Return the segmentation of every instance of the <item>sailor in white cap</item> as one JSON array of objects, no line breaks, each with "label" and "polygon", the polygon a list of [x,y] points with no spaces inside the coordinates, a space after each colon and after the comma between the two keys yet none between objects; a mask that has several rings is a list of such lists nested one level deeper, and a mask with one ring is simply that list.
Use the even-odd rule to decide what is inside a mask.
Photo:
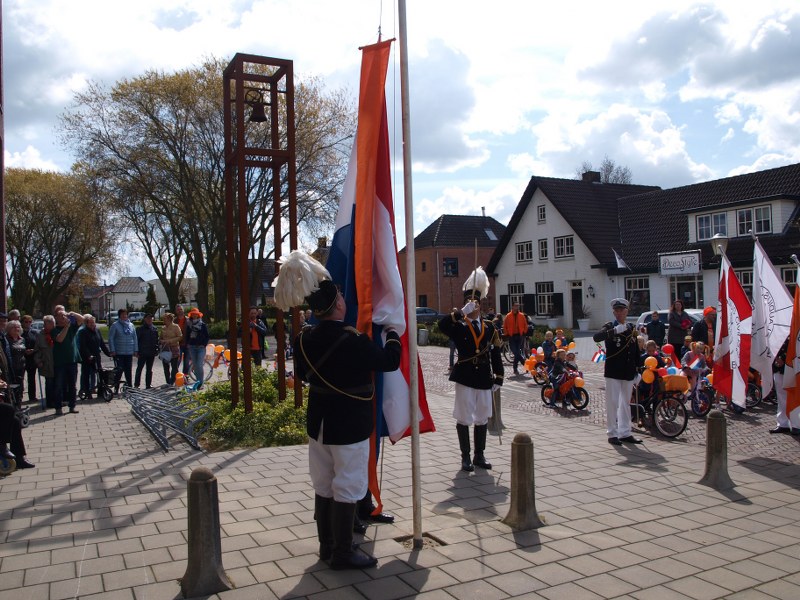
[{"label": "sailor in white cap", "polygon": [[606,392],[607,434],[609,443],[615,445],[626,443],[638,444],[642,441],[632,435],[631,422],[630,399],[640,357],[634,326],[626,321],[629,305],[628,301],[623,298],[615,298],[610,303],[615,319],[604,324],[600,331],[593,336],[594,342],[605,342],[606,359],[604,365]]}]

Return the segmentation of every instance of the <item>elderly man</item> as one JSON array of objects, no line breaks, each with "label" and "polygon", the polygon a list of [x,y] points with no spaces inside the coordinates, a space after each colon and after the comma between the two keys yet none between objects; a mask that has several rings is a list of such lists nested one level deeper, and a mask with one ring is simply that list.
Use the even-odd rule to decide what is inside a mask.
[{"label": "elderly man", "polygon": [[96,379],[101,367],[101,352],[110,357],[110,352],[105,342],[97,329],[96,320],[91,314],[85,314],[84,323],[77,333],[77,345],[82,364],[80,386],[80,394],[87,399],[92,399],[92,392],[95,388],[97,383]]},{"label": "elderly man", "polygon": [[608,442],[613,445],[620,445],[624,442],[638,444],[642,441],[632,435],[630,400],[640,356],[635,328],[626,321],[629,304],[624,298],[615,298],[611,303],[614,319],[604,324],[600,331],[593,336],[594,342],[605,342],[606,359],[604,365],[604,370],[606,393],[607,428]]},{"label": "elderly man", "polygon": [[[40,375],[45,378],[45,397],[42,403],[42,408],[55,408],[55,404],[53,352],[53,331],[55,327],[55,318],[51,315],[45,315],[43,319],[44,326],[37,336],[35,352],[35,361],[39,370]],[[55,414],[59,416],[63,413],[59,410]]]},{"label": "elderly man", "polygon": [[62,414],[63,403],[67,403],[70,413],[79,413],[76,408],[78,371],[77,366],[79,359],[76,342],[76,337],[79,327],[83,322],[83,316],[77,313],[60,310],[55,315],[55,327],[52,333],[53,341],[54,389],[56,414]]}]

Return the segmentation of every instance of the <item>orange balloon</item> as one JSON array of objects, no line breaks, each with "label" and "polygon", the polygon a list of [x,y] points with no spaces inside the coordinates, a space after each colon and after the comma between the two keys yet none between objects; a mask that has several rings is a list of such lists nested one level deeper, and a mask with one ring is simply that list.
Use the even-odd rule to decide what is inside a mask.
[{"label": "orange balloon", "polygon": [[648,356],[644,361],[644,364],[647,368],[653,370],[651,369],[657,368],[658,361],[657,361],[656,357],[652,356]]},{"label": "orange balloon", "polygon": [[706,377],[709,383],[709,384],[713,384],[713,374],[711,373],[709,373]]},{"label": "orange balloon", "polygon": [[574,349],[576,344],[575,343],[574,341],[573,341],[568,344],[568,349],[570,350]]},{"label": "orange balloon", "polygon": [[579,376],[575,378],[574,382],[576,387],[580,388],[584,387],[585,383],[584,379]]},{"label": "orange balloon", "polygon": [[555,346],[558,348],[560,348],[562,344],[561,340],[560,339],[556,339],[555,342]]},{"label": "orange balloon", "polygon": [[214,348],[216,354],[219,354],[223,352],[224,350],[224,346],[222,345],[216,345]]},{"label": "orange balloon", "polygon": [[653,382],[655,378],[654,372],[651,370],[647,370],[642,373],[642,379],[644,383],[649,384],[653,383]]},{"label": "orange balloon", "polygon": [[230,357],[231,353],[230,354],[230,349],[225,349],[224,352],[224,356],[226,360],[230,361]]},{"label": "orange balloon", "polygon": [[185,385],[185,377],[183,373],[182,372],[178,372],[175,376],[175,386],[177,387],[181,387]]}]

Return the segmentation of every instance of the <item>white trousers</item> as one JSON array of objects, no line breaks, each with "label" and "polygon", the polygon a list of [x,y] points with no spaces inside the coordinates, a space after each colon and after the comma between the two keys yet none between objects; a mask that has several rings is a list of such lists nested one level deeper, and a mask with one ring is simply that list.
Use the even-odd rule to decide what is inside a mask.
[{"label": "white trousers", "polygon": [[796,410],[790,415],[786,415],[787,403],[787,390],[783,388],[784,382],[784,373],[773,373],[773,379],[777,402],[777,411],[776,418],[778,427],[790,427],[796,429],[800,429],[800,410]]},{"label": "white trousers", "polygon": [[459,383],[455,383],[455,398],[453,416],[459,425],[486,425],[492,413],[492,393],[491,389],[476,389]]},{"label": "white trousers", "polygon": [[634,380],[629,381],[610,378],[605,378],[606,392],[607,434],[609,438],[615,437],[620,438],[624,438],[631,435],[631,415],[630,400],[634,383]]},{"label": "white trousers", "polygon": [[[368,482],[369,439],[347,445],[326,445],[310,437],[309,442],[309,469],[313,487],[317,495],[344,503],[354,503],[363,498],[367,492]],[[319,439],[322,439],[322,426],[319,433]]]}]

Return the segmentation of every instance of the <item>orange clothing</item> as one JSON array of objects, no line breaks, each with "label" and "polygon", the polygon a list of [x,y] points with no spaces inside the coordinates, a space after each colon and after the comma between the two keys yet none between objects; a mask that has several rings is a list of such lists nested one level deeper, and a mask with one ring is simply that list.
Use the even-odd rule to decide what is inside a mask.
[{"label": "orange clothing", "polygon": [[260,350],[261,346],[258,333],[255,328],[250,328],[250,344],[251,350]]},{"label": "orange clothing", "polygon": [[503,334],[508,336],[517,335],[526,335],[528,330],[528,325],[526,317],[522,312],[519,312],[515,315],[512,310],[506,316],[503,322]]},{"label": "orange clothing", "polygon": [[181,347],[186,347],[186,331],[185,333],[187,320],[185,316],[181,318],[175,317],[173,322],[179,326],[181,330],[182,336],[180,343]]}]

